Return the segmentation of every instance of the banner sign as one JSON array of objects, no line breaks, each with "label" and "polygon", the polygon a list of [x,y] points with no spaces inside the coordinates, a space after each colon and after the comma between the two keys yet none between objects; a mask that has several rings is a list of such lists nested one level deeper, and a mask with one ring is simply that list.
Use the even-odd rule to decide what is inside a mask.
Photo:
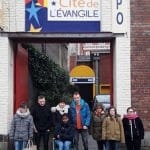
[{"label": "banner sign", "polygon": [[113,0],[112,3],[112,32],[117,33],[126,33],[127,31],[127,13],[129,12],[129,8],[128,7],[130,3],[130,1],[128,0]]},{"label": "banner sign", "polygon": [[100,16],[100,0],[25,0],[25,30],[28,32],[100,32],[101,27]]},{"label": "banner sign", "polygon": [[83,46],[83,50],[87,50],[94,51],[95,50],[97,51],[100,50],[98,51],[103,50],[110,50],[110,43],[105,43],[107,42],[103,43],[84,43]]}]

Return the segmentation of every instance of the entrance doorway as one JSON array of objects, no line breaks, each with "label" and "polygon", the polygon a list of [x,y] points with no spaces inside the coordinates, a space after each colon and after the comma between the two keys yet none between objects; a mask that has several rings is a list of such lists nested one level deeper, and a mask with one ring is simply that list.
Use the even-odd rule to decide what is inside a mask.
[{"label": "entrance doorway", "polygon": [[[41,43],[47,44],[68,43],[83,43],[94,42],[92,43],[101,42],[110,42],[112,46],[113,39],[111,34],[107,37],[108,36],[102,37],[102,35],[98,35],[93,34],[93,36],[90,34],[88,34],[88,37],[83,34],[82,36],[82,34],[78,36],[79,35],[75,35],[73,36],[68,38],[67,35],[60,34],[53,36],[51,35],[46,38],[44,38],[39,32],[38,37],[34,37],[34,35],[29,36],[31,35],[30,34],[27,36],[22,34],[23,37],[20,37],[18,33],[17,37],[16,35],[11,35],[11,37],[15,44],[22,43],[23,40],[26,43],[30,43],[28,44],[34,43],[43,44]],[[80,83],[76,83],[80,91],[81,97],[87,101],[89,104],[91,108],[92,106],[92,102],[94,95],[95,92],[93,88],[93,84],[89,83],[84,84]],[[111,95],[112,93],[112,75],[110,81],[111,91]],[[29,99],[30,97],[29,93],[26,94],[27,98],[23,98],[25,99]],[[103,84],[98,86],[103,87],[104,87],[104,83],[106,85],[107,83],[103,82],[105,83],[100,82]],[[22,99],[18,99],[18,103],[17,101],[18,105]],[[28,91],[29,89],[29,87],[25,87],[27,88],[24,90]],[[15,86],[17,87],[18,82],[17,81]],[[112,100],[112,94],[111,96],[111,102]],[[17,99],[14,99],[14,103],[16,100]],[[87,61],[86,57],[85,60],[86,61]],[[18,107],[17,105],[15,108]],[[66,46],[64,45],[63,45],[64,47]],[[61,54],[61,53],[62,52],[58,53]],[[64,59],[65,58],[61,59],[64,60]],[[109,69],[106,67],[105,67],[105,68]],[[81,71],[80,69],[79,73]],[[103,77],[103,75],[100,76]],[[58,49],[60,48],[59,46]],[[104,63],[107,64],[109,63]],[[91,66],[93,65],[88,65]],[[110,73],[112,74],[112,72]],[[29,80],[28,78],[27,80]],[[15,90],[17,90],[16,88]],[[15,92],[14,94],[16,94]],[[107,33],[106,34],[107,36]],[[87,53],[88,55],[88,52]],[[112,54],[111,55],[112,57]],[[87,66],[87,63],[86,64]],[[111,68],[112,70],[112,67]],[[87,75],[87,72],[86,73]],[[106,74],[105,75],[106,77]],[[24,79],[25,81],[25,78]]]}]

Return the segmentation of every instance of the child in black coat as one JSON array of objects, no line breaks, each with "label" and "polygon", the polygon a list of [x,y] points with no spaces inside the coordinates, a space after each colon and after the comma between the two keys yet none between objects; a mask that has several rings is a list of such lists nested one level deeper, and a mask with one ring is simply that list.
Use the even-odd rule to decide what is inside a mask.
[{"label": "child in black coat", "polygon": [[57,147],[58,145],[59,150],[70,150],[71,142],[73,141],[75,129],[73,125],[70,122],[68,114],[64,114],[62,117],[61,123],[59,125],[58,123],[55,129],[54,136],[57,139],[55,140]]},{"label": "child in black coat", "polygon": [[124,131],[125,135],[125,139],[127,148],[127,150],[141,150],[141,139],[144,139],[144,129],[142,121],[139,117],[135,112],[133,108],[132,107],[128,107],[130,108],[127,108],[127,115],[124,115],[123,122]]}]

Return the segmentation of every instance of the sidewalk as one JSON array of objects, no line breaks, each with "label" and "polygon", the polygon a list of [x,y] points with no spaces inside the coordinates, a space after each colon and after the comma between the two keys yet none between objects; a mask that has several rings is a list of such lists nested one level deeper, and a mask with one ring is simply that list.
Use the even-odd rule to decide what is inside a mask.
[{"label": "sidewalk", "polygon": [[[89,144],[89,150],[98,150],[96,141],[93,139],[91,135],[89,135],[88,146]],[[80,150],[84,150],[82,144],[81,136],[80,135],[80,139],[79,146],[80,144],[79,149]],[[125,145],[121,146],[120,146],[119,150],[126,150],[124,146]]]},{"label": "sidewalk", "polygon": [[[97,144],[95,140],[93,139],[91,135],[89,135],[88,143],[89,147],[89,150],[99,150],[97,148]],[[79,150],[84,150],[83,147],[81,136],[80,137],[79,146]]]},{"label": "sidewalk", "polygon": [[[89,150],[98,150],[96,141],[93,139],[91,135],[89,135],[88,143],[89,147]],[[84,150],[81,137],[80,135],[79,146],[79,150]],[[121,146],[120,144],[119,150],[126,150],[125,145],[126,144],[122,144]],[[52,150],[52,139],[50,138],[49,146],[49,150]],[[150,149],[146,147],[142,147],[142,149],[140,150],[148,150]],[[43,150],[42,146],[43,147],[42,145],[40,150]]]}]

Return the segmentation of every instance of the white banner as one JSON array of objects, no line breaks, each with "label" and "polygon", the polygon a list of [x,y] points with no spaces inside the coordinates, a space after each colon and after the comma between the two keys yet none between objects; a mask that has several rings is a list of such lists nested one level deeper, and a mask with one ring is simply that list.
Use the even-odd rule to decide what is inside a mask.
[{"label": "white banner", "polygon": [[126,33],[127,31],[127,16],[128,18],[127,14],[130,14],[128,7],[129,3],[129,0],[112,0],[112,32],[117,33]]},{"label": "white banner", "polygon": [[48,3],[48,21],[100,21],[100,0],[53,0],[49,0]]},{"label": "white banner", "polygon": [[92,50],[90,51],[95,50],[110,50],[110,43],[87,43],[83,44],[83,50]]}]

